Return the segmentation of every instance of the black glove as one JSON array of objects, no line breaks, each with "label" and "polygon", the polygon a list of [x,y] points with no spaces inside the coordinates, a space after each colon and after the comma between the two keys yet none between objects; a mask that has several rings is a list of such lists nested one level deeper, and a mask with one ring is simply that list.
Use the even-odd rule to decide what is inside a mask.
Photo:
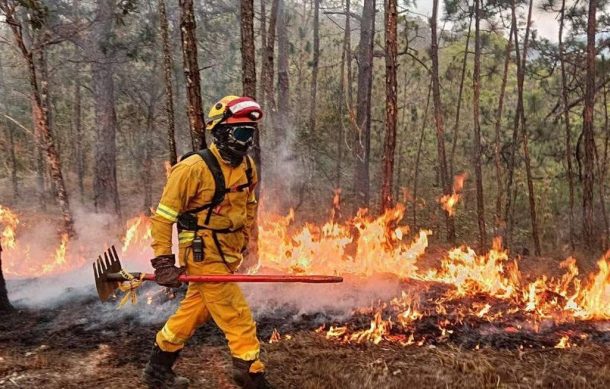
[{"label": "black glove", "polygon": [[151,259],[151,263],[155,271],[155,281],[161,286],[177,288],[181,286],[181,282],[177,278],[186,270],[183,268],[179,268],[175,266],[175,257],[174,253],[169,255],[162,255]]}]

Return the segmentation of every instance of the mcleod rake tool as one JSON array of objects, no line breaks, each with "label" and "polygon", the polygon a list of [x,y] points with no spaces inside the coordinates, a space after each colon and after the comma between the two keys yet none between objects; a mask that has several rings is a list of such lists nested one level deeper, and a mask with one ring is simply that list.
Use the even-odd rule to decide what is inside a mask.
[{"label": "mcleod rake tool", "polygon": [[[134,280],[151,281],[155,281],[154,274],[138,272],[127,272],[123,270],[116,250],[114,245],[101,256],[93,263],[93,267],[97,291],[101,301],[107,301],[115,292],[118,289],[121,282]],[[319,275],[257,275],[227,274],[225,275],[181,275],[178,281],[185,282],[247,282],[252,283],[271,282],[294,283],[339,283],[343,281],[342,277]]]}]

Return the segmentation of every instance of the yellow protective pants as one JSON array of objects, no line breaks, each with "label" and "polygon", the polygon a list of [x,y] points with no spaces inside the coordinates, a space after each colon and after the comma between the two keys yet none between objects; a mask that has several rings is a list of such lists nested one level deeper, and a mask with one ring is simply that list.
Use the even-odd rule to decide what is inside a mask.
[{"label": "yellow protective pants", "polygon": [[184,298],[176,312],[170,317],[164,326],[156,335],[156,343],[162,351],[173,352],[180,350],[194,333],[196,329],[207,321],[211,317],[217,325],[224,333],[232,356],[247,361],[254,361],[249,372],[256,373],[264,371],[264,364],[258,360],[260,349],[260,345],[256,335],[256,325],[246,301],[238,285],[234,283],[191,283]]}]

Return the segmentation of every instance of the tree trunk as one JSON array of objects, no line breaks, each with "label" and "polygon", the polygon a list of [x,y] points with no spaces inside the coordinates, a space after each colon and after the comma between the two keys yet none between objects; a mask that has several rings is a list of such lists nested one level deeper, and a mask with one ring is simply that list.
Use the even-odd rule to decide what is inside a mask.
[{"label": "tree trunk", "polygon": [[278,39],[278,105],[277,124],[275,134],[279,139],[284,139],[286,135],[286,130],[289,124],[290,112],[289,75],[289,44],[287,26],[287,12],[285,0],[281,0],[279,5],[277,31]]},{"label": "tree trunk", "polygon": [[[529,148],[528,129],[526,125],[526,121],[523,102],[522,102],[520,115],[521,129],[523,137],[524,159],[525,163],[528,191],[528,196],[530,208],[530,217],[532,229],[532,235],[535,255],[540,256],[541,254],[541,245],[539,235],[536,208],[536,201],[531,168],[531,161],[529,153]],[[523,86],[525,74],[525,70],[527,59],[527,53],[529,41],[529,37],[533,5],[533,0],[531,0],[529,5],[528,16],[524,41],[524,46],[522,55],[521,76],[521,92],[519,96],[519,99],[523,100]]]},{"label": "tree trunk", "polygon": [[370,150],[371,114],[372,75],[373,67],[373,53],[375,26],[375,0],[364,0],[361,22],[361,30],[359,47],[358,52],[358,77],[356,118],[357,132],[355,137],[354,150],[355,156],[354,191],[356,195],[356,200],[354,205],[357,207],[368,207],[370,196],[369,189],[370,183],[369,172]]},{"label": "tree trunk", "polygon": [[607,90],[605,85],[603,89],[604,111],[604,127],[605,137],[602,158],[597,155],[598,167],[600,202],[601,210],[603,214],[604,226],[604,232],[602,235],[601,243],[603,251],[607,251],[610,247],[610,221],[607,212],[605,202],[606,201],[607,167],[608,154],[610,143],[610,131],[608,111],[607,100]]},{"label": "tree trunk", "polygon": [[397,6],[397,0],[386,0],[385,21],[385,30],[386,46],[385,50],[386,70],[386,130],[384,148],[381,199],[381,212],[393,206],[393,200],[392,195],[394,172],[394,163],[396,143],[397,111]]},{"label": "tree trunk", "polygon": [[504,190],[502,178],[502,174],[500,148],[504,99],[505,95],[510,61],[513,41],[513,31],[516,27],[511,23],[508,42],[505,49],[505,58],[500,93],[498,101],[498,106],[496,112],[494,150],[494,160],[496,177],[496,189],[495,218],[496,234],[498,234],[500,229],[504,229],[505,225],[505,221],[502,217],[502,203]]},{"label": "tree trunk", "polygon": [[265,54],[263,66],[262,86],[264,91],[263,96],[263,103],[272,122],[275,123],[275,111],[276,109],[274,91],[274,56],[275,46],[276,28],[279,9],[279,0],[272,0],[272,6],[268,29],[266,37],[267,45],[265,48]]},{"label": "tree trunk", "polygon": [[73,126],[75,133],[76,163],[77,177],[80,199],[81,203],[84,203],[84,181],[85,169],[83,145],[82,113],[82,103],[80,79],[77,77],[74,83],[74,96],[73,119]]},{"label": "tree trunk", "polygon": [[481,140],[480,117],[480,78],[481,66],[480,62],[481,52],[480,23],[481,16],[480,11],[480,0],[475,0],[475,47],[473,77],[473,103],[474,155],[474,165],[476,185],[477,213],[477,219],[479,231],[479,248],[482,252],[487,246],[487,240],[484,205],[483,179],[481,161]]},{"label": "tree trunk", "polygon": [[2,246],[0,242],[0,312],[9,312],[14,310],[8,298],[8,293],[6,288],[6,284],[3,273],[2,268]]},{"label": "tree trunk", "polygon": [[121,215],[117,179],[116,152],[116,142],[117,120],[115,108],[115,100],[113,74],[113,56],[112,49],[107,47],[111,38],[114,15],[113,10],[114,0],[103,0],[98,3],[96,22],[91,39],[93,57],[91,67],[96,122],[95,131],[95,145],[94,182],[93,186],[95,207],[98,212],[114,213],[116,215]]},{"label": "tree trunk", "polygon": [[[444,122],[440,91],[439,71],[438,48],[439,40],[437,36],[437,30],[438,0],[434,0],[433,7],[432,16],[430,20],[431,34],[432,84],[432,90],[434,106],[434,113],[437,142],[437,149],[440,180],[444,195],[450,196],[452,192],[452,185],[448,176],[447,160],[446,159],[444,133]],[[455,242],[455,230],[454,219],[448,212],[444,212],[446,220],[447,240],[451,243]]]},{"label": "tree trunk", "polygon": [[196,31],[196,24],[194,12],[193,0],[180,0],[179,2],[181,9],[181,19],[180,23],[184,70],[187,92],[187,114],[189,121],[189,125],[193,150],[206,147],[205,134],[205,123],[202,104],[197,44]]},{"label": "tree trunk", "polygon": [[595,91],[595,75],[596,71],[595,67],[596,47],[595,37],[596,31],[596,18],[597,0],[590,0],[588,13],[587,36],[586,59],[585,96],[584,100],[583,121],[584,157],[583,192],[583,225],[582,232],[585,251],[594,252],[596,241],[593,212],[594,192],[594,184],[595,180],[594,173],[595,146],[593,122]]},{"label": "tree trunk", "polygon": [[308,128],[310,135],[314,134],[316,125],[317,88],[317,82],[319,66],[320,45],[319,28],[319,16],[320,0],[313,0],[314,6],[313,33],[313,45],[312,68],[310,91],[310,101],[309,124]]},{"label": "tree trunk", "polygon": [[169,37],[169,30],[165,4],[165,0],[159,0],[158,6],[162,43],[164,66],[164,78],[165,90],[167,125],[167,138],[170,164],[173,166],[177,163],[177,155],[175,135],[175,120],[173,91],[172,78],[173,61]]},{"label": "tree trunk", "polygon": [[420,164],[421,155],[424,139],[428,116],[430,100],[432,89],[432,79],[429,85],[425,108],[423,117],[418,145],[414,167],[413,192],[413,211],[412,209],[413,218],[412,220],[413,228],[416,232],[418,230],[417,217],[417,207],[418,187],[418,183]]},{"label": "tree trunk", "polygon": [[254,28],[254,0],[240,0],[241,20],[241,31],[241,48],[242,70],[242,94],[256,99],[256,68],[255,51]]},{"label": "tree trunk", "polygon": [[151,93],[150,99],[147,103],[146,120],[146,128],[143,147],[144,155],[142,161],[142,187],[144,194],[143,210],[146,212],[151,209],[152,205],[152,152],[153,154],[152,140],[154,132],[154,104],[152,95]]},{"label": "tree trunk", "polygon": [[563,111],[563,116],[565,128],[565,149],[567,172],[569,191],[569,241],[571,250],[575,251],[574,228],[574,182],[572,162],[571,128],[570,123],[570,115],[568,105],[568,101],[567,78],[565,64],[565,50],[563,40],[563,32],[565,20],[565,14],[566,0],[563,0],[561,9],[558,39],[559,45],[559,57],[561,72],[561,88]]},{"label": "tree trunk", "polygon": [[352,102],[352,96],[351,85],[352,81],[351,68],[351,61],[352,57],[351,50],[351,19],[350,12],[351,4],[350,0],[346,0],[345,7],[345,23],[344,36],[342,48],[340,82],[340,100],[338,104],[338,109],[341,119],[341,124],[337,132],[336,140],[337,156],[335,174],[335,188],[341,188],[341,183],[343,164],[343,146],[345,134],[345,126],[344,126],[346,114],[351,116]]},{"label": "tree trunk", "polygon": [[42,102],[39,82],[37,76],[36,68],[32,51],[26,47],[23,37],[23,31],[21,23],[17,20],[12,12],[7,12],[3,8],[5,19],[13,33],[17,47],[27,65],[32,101],[32,114],[35,126],[35,131],[39,139],[39,147],[44,150],[52,182],[56,190],[56,199],[61,209],[63,221],[63,232],[71,236],[75,236],[74,225],[68,197],[61,169],[61,163],[59,155],[55,146],[55,142],[52,134],[48,126],[48,122]]},{"label": "tree trunk", "polygon": [[[523,109],[523,98],[517,98],[517,105],[514,118],[512,140],[507,169],[506,197],[505,214],[505,220],[507,224],[506,235],[505,239],[509,248],[512,243],[513,217],[513,194],[514,174],[516,162],[516,154],[518,150],[520,114]],[[515,59],[517,67],[517,81],[518,96],[522,96],[523,90],[523,85],[521,82],[521,60],[519,47],[515,0],[511,0],[511,23],[514,27],[513,32],[514,35]]]},{"label": "tree trunk", "polygon": [[472,13],[469,19],[468,31],[467,33],[463,59],[460,80],[460,84],[458,94],[456,113],[454,124],[453,133],[452,145],[450,157],[449,161],[450,169],[450,175],[453,176],[455,171],[454,167],[455,153],[457,145],[458,136],[459,132],[459,124],[460,118],[463,89],[465,78],[467,66],[467,59],[469,52],[469,47],[471,31],[472,19]]},{"label": "tree trunk", "polygon": [[267,40],[266,19],[266,0],[260,0],[260,13],[261,17],[260,26],[261,46],[260,55],[260,62],[261,66],[259,79],[261,80],[258,86],[258,93],[257,95],[260,103],[265,107],[264,96],[264,85],[266,57]]},{"label": "tree trunk", "polygon": [[[2,115],[5,129],[7,133],[6,136],[8,140],[8,150],[7,148],[8,163],[10,170],[11,182],[14,202],[18,200],[20,195],[19,190],[18,169],[16,157],[14,135],[7,118]],[[4,71],[2,67],[2,62],[0,57],[0,92],[2,96],[9,96],[4,81]],[[4,106],[7,106],[5,99]]]}]

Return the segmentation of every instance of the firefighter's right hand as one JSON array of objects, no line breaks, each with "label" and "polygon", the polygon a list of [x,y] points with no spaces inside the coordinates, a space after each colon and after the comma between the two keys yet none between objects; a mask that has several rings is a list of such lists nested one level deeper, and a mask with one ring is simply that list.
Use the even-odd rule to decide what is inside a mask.
[{"label": "firefighter's right hand", "polygon": [[162,255],[151,259],[151,263],[155,271],[155,281],[161,286],[177,288],[181,286],[181,282],[177,278],[186,270],[175,266],[175,257],[174,253],[169,255]]}]

